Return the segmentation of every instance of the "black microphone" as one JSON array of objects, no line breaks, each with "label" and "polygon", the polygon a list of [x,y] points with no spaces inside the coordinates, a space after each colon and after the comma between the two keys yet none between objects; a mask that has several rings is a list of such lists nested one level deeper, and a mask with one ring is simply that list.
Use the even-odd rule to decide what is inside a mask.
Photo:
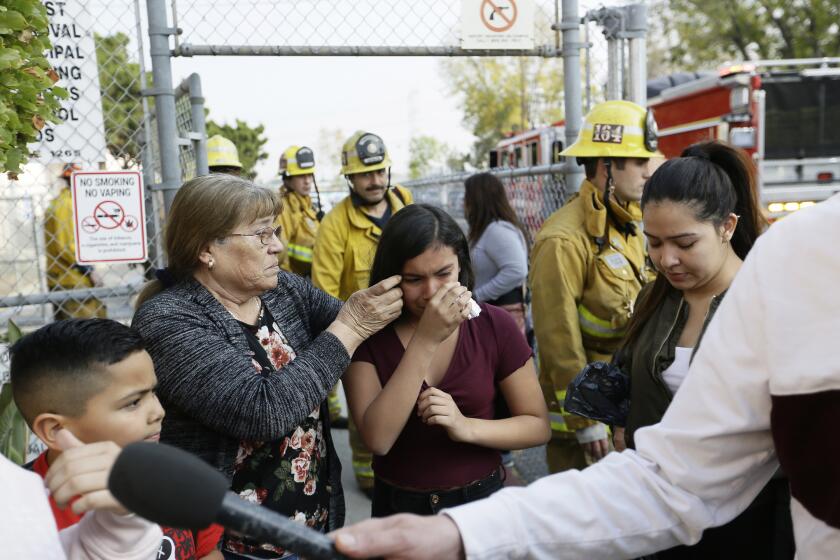
[{"label": "black microphone", "polygon": [[126,446],[118,457],[109,476],[108,485],[110,491],[123,506],[144,518],[164,526],[185,529],[199,529],[215,523],[259,541],[272,544],[313,560],[346,559],[344,555],[337,552],[331,539],[325,535],[266,508],[247,502],[228,490],[229,484],[223,475],[194,455],[171,446],[146,442],[137,442]]}]

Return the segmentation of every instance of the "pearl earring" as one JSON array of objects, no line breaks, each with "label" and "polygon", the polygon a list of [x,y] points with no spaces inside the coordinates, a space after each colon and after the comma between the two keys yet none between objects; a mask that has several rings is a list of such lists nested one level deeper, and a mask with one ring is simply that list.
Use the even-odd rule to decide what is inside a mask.
[{"label": "pearl earring", "polygon": [[208,269],[212,269],[214,266],[214,261],[211,257],[208,262]]}]

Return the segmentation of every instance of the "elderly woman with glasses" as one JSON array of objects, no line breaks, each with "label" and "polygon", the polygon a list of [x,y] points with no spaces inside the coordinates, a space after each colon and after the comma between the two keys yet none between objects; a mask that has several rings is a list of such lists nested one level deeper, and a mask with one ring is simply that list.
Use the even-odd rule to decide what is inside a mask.
[{"label": "elderly woman with glasses", "polygon": [[[397,276],[352,295],[344,305],[302,278],[279,270],[276,256],[283,248],[273,224],[282,207],[277,194],[242,179],[225,175],[211,175],[190,180],[179,189],[168,216],[164,239],[169,264],[140,294],[133,325],[142,334],[153,359],[159,382],[157,393],[166,411],[160,440],[196,454],[228,476],[233,491],[242,497],[324,532],[342,526],[344,514],[339,462],[332,444],[324,398],[346,369],[357,346],[400,315],[402,302]],[[288,558],[285,550],[235,534],[224,534],[221,549],[226,558]]]}]

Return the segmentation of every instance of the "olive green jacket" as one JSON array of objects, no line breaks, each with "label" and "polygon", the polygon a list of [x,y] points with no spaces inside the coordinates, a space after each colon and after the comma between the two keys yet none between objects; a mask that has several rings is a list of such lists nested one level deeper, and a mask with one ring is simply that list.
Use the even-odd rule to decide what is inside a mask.
[{"label": "olive green jacket", "polygon": [[[625,439],[628,447],[634,448],[634,434],[637,429],[658,423],[671,403],[673,395],[663,380],[662,373],[674,362],[677,343],[688,319],[689,307],[683,297],[682,292],[670,287],[662,303],[643,327],[637,339],[631,347],[624,347],[616,354],[615,361],[630,377],[630,391],[631,405],[625,430]],[[707,327],[726,292],[713,297],[694,351],[699,347]],[[637,299],[637,309],[641,306],[644,299],[650,294],[653,283],[649,283],[641,291]]]}]

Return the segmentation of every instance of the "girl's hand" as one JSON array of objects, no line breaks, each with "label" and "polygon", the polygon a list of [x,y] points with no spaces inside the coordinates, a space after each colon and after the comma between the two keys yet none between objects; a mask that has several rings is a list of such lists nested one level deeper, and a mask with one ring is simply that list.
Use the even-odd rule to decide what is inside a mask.
[{"label": "girl's hand", "polygon": [[428,425],[438,425],[446,429],[448,435],[453,441],[462,442],[467,442],[471,440],[471,433],[470,420],[462,415],[451,395],[436,388],[432,387],[420,393],[417,408],[417,414],[422,417],[423,422]]},{"label": "girl's hand", "polygon": [[418,334],[437,343],[441,342],[450,336],[460,324],[469,317],[469,303],[472,293],[455,281],[443,285],[427,303],[417,329]]},{"label": "girl's hand", "polygon": [[621,452],[627,449],[625,438],[625,427],[615,426],[613,428],[613,440],[614,446],[616,451]]}]

